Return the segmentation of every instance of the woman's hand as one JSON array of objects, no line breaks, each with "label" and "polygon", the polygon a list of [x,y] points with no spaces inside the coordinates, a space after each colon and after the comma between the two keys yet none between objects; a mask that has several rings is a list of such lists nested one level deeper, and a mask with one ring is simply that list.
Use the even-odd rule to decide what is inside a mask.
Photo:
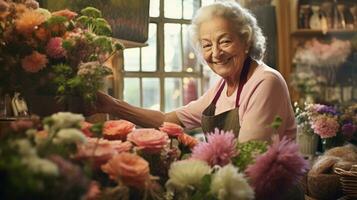
[{"label": "woman's hand", "polygon": [[117,100],[109,95],[106,94],[102,92],[97,92],[97,96],[96,101],[92,104],[94,105],[85,106],[84,116],[85,115],[87,116],[92,115],[98,113],[106,113],[111,114],[113,111]]}]

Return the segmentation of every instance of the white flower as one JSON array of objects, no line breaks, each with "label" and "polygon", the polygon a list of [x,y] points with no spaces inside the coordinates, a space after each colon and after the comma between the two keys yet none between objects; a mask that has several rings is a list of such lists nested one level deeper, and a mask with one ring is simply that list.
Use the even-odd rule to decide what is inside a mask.
[{"label": "white flower", "polygon": [[217,195],[219,200],[247,200],[254,199],[254,191],[249,185],[243,174],[238,173],[238,168],[234,167],[232,164],[228,164],[216,172],[213,177],[211,184],[211,192],[216,195]]},{"label": "white flower", "polygon": [[197,186],[201,183],[201,179],[207,174],[208,174],[212,171],[210,167],[206,162],[199,160],[190,159],[188,160],[183,160],[172,163],[169,170],[168,174],[170,179],[166,182],[166,188],[168,188],[168,190],[182,190],[187,188],[191,188]]},{"label": "white flower", "polygon": [[53,141],[55,144],[72,143],[84,143],[86,142],[86,138],[82,132],[80,130],[72,128],[67,128],[69,129],[62,129],[58,132],[53,140]]},{"label": "white flower", "polygon": [[13,145],[17,147],[18,151],[22,156],[29,157],[35,157],[37,156],[37,152],[35,148],[31,145],[30,141],[26,139],[19,139],[15,141],[14,140]]},{"label": "white flower", "polygon": [[28,158],[23,158],[22,162],[33,172],[36,173],[38,173],[46,175],[57,176],[59,175],[59,171],[57,165],[50,161],[46,159],[42,159],[37,157],[26,157]]},{"label": "white flower", "polygon": [[[80,114],[76,114],[68,112],[61,112],[54,114],[49,118],[51,119],[53,124],[48,125],[53,129],[56,130],[64,128],[68,128],[79,127],[80,122],[84,121],[84,117]],[[47,127],[46,127],[47,129],[49,128]]]}]

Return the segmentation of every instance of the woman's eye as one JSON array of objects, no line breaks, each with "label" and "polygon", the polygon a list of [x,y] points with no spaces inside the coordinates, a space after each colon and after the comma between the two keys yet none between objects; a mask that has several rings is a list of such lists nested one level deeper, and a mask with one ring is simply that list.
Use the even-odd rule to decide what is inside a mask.
[{"label": "woman's eye", "polygon": [[202,48],[206,49],[212,46],[209,44],[202,44]]},{"label": "woman's eye", "polygon": [[232,41],[228,40],[223,40],[219,43],[224,44],[228,44]]}]

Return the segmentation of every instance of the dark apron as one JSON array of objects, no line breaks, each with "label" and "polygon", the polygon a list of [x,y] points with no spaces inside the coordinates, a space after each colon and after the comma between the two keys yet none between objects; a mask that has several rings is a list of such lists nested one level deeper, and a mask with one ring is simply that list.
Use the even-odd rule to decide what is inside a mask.
[{"label": "dark apron", "polygon": [[203,132],[206,133],[214,132],[214,129],[217,128],[220,130],[229,131],[233,131],[233,132],[237,138],[239,133],[240,128],[239,119],[239,101],[242,90],[244,86],[247,81],[247,77],[249,69],[252,60],[249,56],[244,62],[242,71],[240,75],[240,79],[236,99],[235,108],[219,114],[215,116],[216,104],[222,92],[225,85],[225,80],[220,87],[210,105],[204,110],[202,114],[201,125]]}]

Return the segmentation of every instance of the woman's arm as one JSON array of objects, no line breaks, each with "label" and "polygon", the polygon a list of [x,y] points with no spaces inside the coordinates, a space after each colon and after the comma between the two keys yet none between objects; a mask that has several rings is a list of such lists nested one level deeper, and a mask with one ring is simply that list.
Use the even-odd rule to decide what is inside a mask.
[{"label": "woman's arm", "polygon": [[167,113],[162,113],[164,112],[154,110],[146,109],[134,106],[131,105],[124,101],[116,99],[106,94],[99,92],[97,96],[96,108],[96,112],[107,113],[115,116],[129,121],[133,123],[142,127],[152,128],[156,128],[160,126],[164,121],[170,122],[182,125],[179,120],[177,116],[175,111]]}]

